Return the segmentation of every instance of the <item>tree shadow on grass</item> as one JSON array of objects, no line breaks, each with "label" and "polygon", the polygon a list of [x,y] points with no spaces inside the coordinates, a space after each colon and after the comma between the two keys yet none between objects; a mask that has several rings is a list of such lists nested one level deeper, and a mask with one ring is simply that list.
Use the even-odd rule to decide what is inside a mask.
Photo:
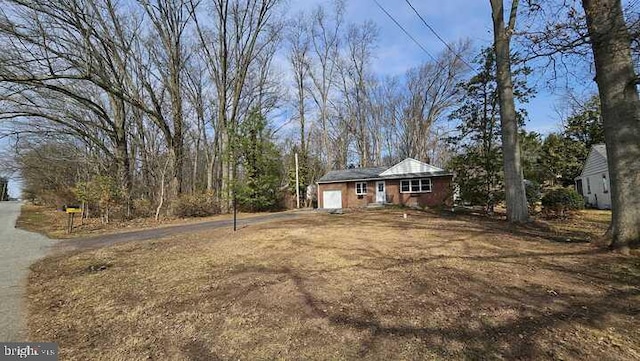
[{"label": "tree shadow on grass", "polygon": [[[265,312],[273,309],[261,308],[261,297],[272,297],[267,292],[274,285],[290,285],[282,288],[296,293],[299,306],[276,310],[294,318],[323,320],[338,333],[348,329],[359,333],[356,358],[386,359],[397,356],[403,344],[421,344],[410,356],[417,359],[435,355],[440,358],[470,359],[613,358],[634,358],[633,343],[640,335],[634,321],[640,314],[640,278],[605,267],[605,263],[618,263],[637,268],[634,260],[576,244],[564,244],[564,234],[549,236],[550,229],[534,224],[513,229],[505,222],[483,219],[477,222],[465,217],[455,218],[456,224],[419,225],[426,232],[446,234],[450,237],[436,240],[391,243],[377,249],[373,239],[370,247],[361,242],[318,242],[302,237],[287,236],[298,254],[312,254],[319,251],[336,253],[350,262],[304,264],[283,257],[275,261],[272,254],[236,267],[226,275],[225,285],[211,292],[211,296],[242,304],[248,303]],[[563,283],[553,279],[531,282],[515,282],[499,274],[524,270],[529,265],[536,269],[525,276],[534,276],[537,271],[563,279]],[[594,342],[597,334],[604,334],[614,328],[622,346]],[[402,231],[408,225],[401,220],[393,220],[388,226]],[[416,312],[427,317],[416,322],[408,321]],[[467,250],[457,254],[450,248],[467,245]],[[350,289],[349,295],[341,295],[335,289]],[[515,238],[505,241],[499,238],[507,234]],[[343,218],[338,221],[345,226],[351,224]],[[262,277],[265,282],[255,282]]]},{"label": "tree shadow on grass", "polygon": [[[563,341],[564,334],[582,327],[601,330],[611,327],[623,330],[623,336],[632,339],[640,335],[632,329],[634,317],[640,316],[640,279],[620,272],[610,272],[602,263],[629,263],[630,267],[636,267],[634,260],[591,248],[567,248],[557,245],[529,252],[509,247],[495,249],[489,254],[432,254],[440,248],[451,247],[451,239],[412,247],[424,252],[416,257],[412,251],[385,250],[333,243],[319,244],[299,238],[292,242],[299,253],[311,253],[317,250],[337,252],[344,256],[351,254],[353,263],[334,267],[322,264],[306,266],[289,263],[249,265],[236,269],[232,275],[270,275],[277,284],[292,281],[305,313],[297,316],[322,319],[339,328],[347,327],[367,335],[361,339],[357,357],[379,358],[381,352],[380,343],[391,344],[416,340],[443,358],[489,358],[530,359],[563,357],[584,358],[597,358],[611,352],[608,346],[590,345],[588,337],[568,336],[570,341]],[[522,267],[525,259],[540,270],[548,271],[568,279],[570,283],[555,288],[553,279],[549,279],[548,288],[540,284],[515,284],[472,271],[476,266],[481,269],[490,262],[503,272]],[[340,276],[342,272],[366,275],[374,272],[399,287],[387,286],[371,296],[368,288],[353,284],[352,300],[339,295],[326,298],[326,282]],[[405,316],[413,311],[441,316],[447,309],[451,314],[449,318],[418,324],[408,323]],[[443,266],[443,261],[462,261],[463,267]],[[233,291],[238,297],[257,290],[240,288]],[[629,357],[622,346],[609,356]],[[405,289],[400,302],[394,297],[398,289]],[[558,352],[548,345],[563,342]],[[461,350],[452,351],[457,343],[465,346]],[[511,317],[499,316],[506,311]],[[390,304],[398,305],[390,311]]]},{"label": "tree shadow on grass", "polygon": [[[531,359],[554,356],[552,349],[540,350],[539,338],[544,338],[548,331],[561,326],[583,325],[588,327],[603,328],[607,325],[607,319],[613,315],[631,319],[640,315],[640,307],[635,304],[633,299],[640,296],[640,289],[611,290],[598,297],[577,293],[565,296],[565,301],[562,305],[547,309],[537,310],[538,306],[549,302],[550,295],[544,290],[522,287],[501,288],[491,283],[464,273],[456,275],[466,287],[465,291],[458,293],[461,298],[482,300],[475,305],[481,310],[504,307],[514,307],[522,312],[514,319],[506,322],[486,323],[478,328],[470,328],[467,320],[458,316],[454,321],[429,327],[423,327],[399,323],[380,322],[379,315],[388,320],[388,315],[380,314],[379,310],[368,310],[355,306],[356,312],[326,311],[336,309],[326,302],[318,298],[309,290],[308,285],[314,283],[295,271],[287,270],[302,298],[304,305],[310,310],[309,315],[326,319],[333,325],[344,326],[368,332],[369,336],[362,341],[357,355],[364,357],[369,353],[379,351],[375,344],[385,339],[418,339],[442,356],[452,356],[449,347],[454,342],[464,344],[462,354],[455,355],[473,359],[484,358]],[[406,307],[412,307],[412,300],[407,300]],[[573,351],[581,349],[579,344]],[[507,299],[509,304],[505,305]]]}]

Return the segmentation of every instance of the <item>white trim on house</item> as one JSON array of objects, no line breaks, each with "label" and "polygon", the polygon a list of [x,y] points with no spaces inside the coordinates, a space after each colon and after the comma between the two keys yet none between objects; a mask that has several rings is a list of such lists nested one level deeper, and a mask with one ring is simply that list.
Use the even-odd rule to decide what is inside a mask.
[{"label": "white trim on house", "polygon": [[[317,181],[316,184],[330,184],[337,183],[360,182],[366,182],[377,181],[386,180],[384,181],[394,180],[407,179],[407,173],[402,175],[386,177],[383,178],[381,177],[357,179],[334,180],[328,181]],[[431,178],[436,177],[442,177],[453,176],[454,173],[446,172],[444,173],[439,173],[431,175],[432,174],[423,174],[417,177],[423,178],[427,177]]]},{"label": "white trim on house", "polygon": [[[377,180],[375,189],[376,203],[386,203],[386,183],[383,179],[382,181],[378,181]],[[380,185],[382,185],[382,190],[380,189]]]},{"label": "white trim on house", "polygon": [[427,173],[444,172],[444,169],[439,168],[417,160],[410,158],[406,158],[406,159],[386,170],[379,175],[382,177],[387,177],[397,175],[405,175],[413,173]]},{"label": "white trim on house", "polygon": [[[432,192],[433,186],[431,178],[420,178],[416,179],[404,179],[400,180],[400,193],[428,193]],[[428,181],[428,189],[423,189],[424,181]],[[403,183],[408,183],[407,191],[402,189],[405,188]],[[417,190],[414,190],[414,182],[418,182],[417,186]]]},{"label": "white trim on house", "polygon": [[[367,182],[356,182],[355,185],[355,189],[356,195],[366,195],[367,193]],[[357,189],[360,188],[360,191]]]},{"label": "white trim on house", "polygon": [[322,196],[322,203],[323,209],[342,209],[342,190],[324,190]]}]

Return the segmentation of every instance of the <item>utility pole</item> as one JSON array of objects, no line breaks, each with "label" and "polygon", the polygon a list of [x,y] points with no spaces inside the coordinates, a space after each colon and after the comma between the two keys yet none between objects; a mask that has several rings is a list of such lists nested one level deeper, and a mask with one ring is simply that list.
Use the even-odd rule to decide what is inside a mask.
[{"label": "utility pole", "polygon": [[295,208],[300,208],[300,200],[299,181],[299,173],[298,158],[298,154],[296,151],[295,156],[295,162],[296,182],[296,197],[297,207]]}]

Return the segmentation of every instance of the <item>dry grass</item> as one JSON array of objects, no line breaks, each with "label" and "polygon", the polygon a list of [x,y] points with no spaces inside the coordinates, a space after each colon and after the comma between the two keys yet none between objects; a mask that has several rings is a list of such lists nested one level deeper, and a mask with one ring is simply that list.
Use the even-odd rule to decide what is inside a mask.
[{"label": "dry grass", "polygon": [[[229,219],[233,216],[228,214],[205,217],[179,218],[161,218],[158,222],[152,217],[144,217],[127,220],[113,219],[107,224],[102,223],[99,217],[86,219],[81,223],[79,215],[75,215],[74,228],[71,234],[67,233],[67,225],[68,217],[67,213],[50,207],[31,205],[22,205],[21,213],[16,223],[16,227],[29,231],[43,234],[50,238],[59,239],[80,238],[84,237],[125,232],[169,226]],[[237,218],[244,219],[262,215],[266,213],[239,213]]]},{"label": "dry grass", "polygon": [[584,212],[576,225],[548,222],[512,229],[504,222],[470,216],[442,216],[413,212],[404,220],[401,211],[380,211],[333,215],[311,215],[303,219],[250,226],[234,234],[225,230],[123,245],[88,252],[54,256],[34,264],[29,284],[30,339],[59,342],[63,360],[101,359],[106,360],[267,360],[278,359],[319,360],[333,359],[408,360],[439,359],[640,359],[638,319],[640,312],[640,261],[636,258],[601,252],[584,243],[584,231],[593,236],[605,231],[606,221],[599,214]]},{"label": "dry grass", "polygon": [[66,238],[66,230],[67,214],[48,207],[26,204],[21,207],[21,213],[16,222],[16,227],[22,229],[43,234],[51,238]]}]

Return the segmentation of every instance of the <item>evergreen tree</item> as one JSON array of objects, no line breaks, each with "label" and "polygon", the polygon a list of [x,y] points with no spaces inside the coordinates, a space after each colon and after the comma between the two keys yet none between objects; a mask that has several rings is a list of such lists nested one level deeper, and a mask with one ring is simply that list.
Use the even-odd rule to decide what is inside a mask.
[{"label": "evergreen tree", "polygon": [[264,116],[257,111],[253,111],[245,121],[240,124],[238,142],[239,153],[242,166],[242,176],[238,179],[237,188],[237,200],[241,209],[252,211],[264,211],[277,209],[280,205],[280,188],[282,176],[282,162],[279,150],[273,141]]},{"label": "evergreen tree", "polygon": [[574,178],[579,175],[587,155],[587,149],[584,143],[577,141],[559,134],[552,133],[547,136],[543,143],[538,164],[541,180],[549,186],[557,186],[555,185],[569,186],[574,183]]},{"label": "evergreen tree", "polygon": [[571,116],[565,121],[564,132],[565,137],[583,143],[586,149],[590,149],[592,145],[597,144],[604,143],[604,131],[600,107],[600,101],[597,96],[593,96],[581,107],[573,112]]},{"label": "evergreen tree", "polygon": [[[487,48],[480,55],[476,62],[481,65],[481,70],[466,83],[460,85],[462,93],[462,105],[451,114],[450,118],[459,122],[456,128],[456,134],[448,139],[453,146],[458,154],[451,159],[450,167],[456,174],[456,181],[460,187],[461,197],[466,202],[483,205],[487,211],[491,212],[494,206],[504,198],[504,191],[502,163],[502,152],[499,103],[495,73],[495,56],[492,48]],[[532,93],[519,76],[528,74],[529,68],[522,68],[514,71],[514,96],[521,102],[525,102]],[[524,122],[524,112],[518,111],[517,116],[520,125]]]},{"label": "evergreen tree", "polygon": [[[564,128],[562,133],[550,133],[541,145],[537,159],[530,169],[534,171],[532,175],[528,172],[525,164],[525,178],[535,180],[540,183],[549,186],[569,186],[574,184],[574,180],[580,173],[592,144],[604,143],[604,134],[600,109],[600,103],[598,97],[592,97],[582,106],[573,110],[572,114],[564,121]],[[522,144],[525,150],[526,139]]]},{"label": "evergreen tree", "polygon": [[521,131],[520,135],[521,157],[521,161],[523,168],[524,179],[530,181],[537,183],[542,183],[543,180],[541,176],[538,163],[540,158],[543,143],[541,135],[536,132],[531,132]]}]

